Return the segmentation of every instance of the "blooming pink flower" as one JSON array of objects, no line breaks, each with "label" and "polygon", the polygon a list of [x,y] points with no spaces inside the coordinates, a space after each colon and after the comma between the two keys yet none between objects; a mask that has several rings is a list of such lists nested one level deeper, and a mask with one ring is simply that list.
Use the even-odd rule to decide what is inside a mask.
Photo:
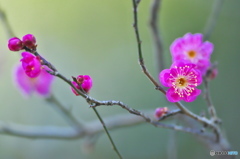
[{"label": "blooming pink flower", "polygon": [[17,51],[22,50],[23,46],[23,45],[22,41],[18,38],[16,37],[12,37],[14,38],[10,38],[8,42],[8,46],[9,50],[13,51]]},{"label": "blooming pink flower", "polygon": [[31,48],[35,47],[36,43],[36,39],[34,35],[30,34],[28,34],[22,37],[22,39],[23,45],[29,48]]},{"label": "blooming pink flower", "polygon": [[162,71],[159,75],[160,82],[166,87],[170,87],[166,93],[166,95],[167,99],[171,102],[177,102],[181,100],[183,100],[187,102],[191,102],[195,100],[197,96],[202,92],[195,87],[199,85],[200,85],[202,81],[202,77],[201,74],[197,68],[196,70],[196,65],[191,63],[186,63],[183,61],[177,63],[173,63],[173,64],[170,69],[166,69]]},{"label": "blooming pink flower", "polygon": [[[86,93],[90,93],[89,92],[92,87],[92,78],[88,75],[79,75],[77,78],[77,82],[79,83],[77,83],[74,81],[72,82],[76,88],[80,89],[80,85],[79,87],[80,84],[82,88]],[[73,93],[77,96],[80,95],[72,88],[71,88]]]},{"label": "blooming pink flower", "polygon": [[175,62],[181,60],[185,60],[192,63],[196,64],[198,69],[200,70],[203,75],[207,72],[206,71],[210,65],[210,56],[214,48],[213,44],[207,41],[205,42],[202,41],[202,37],[203,35],[199,33],[195,34],[187,33],[182,37],[175,40],[170,47],[170,49],[172,56],[173,62]]},{"label": "blooming pink flower", "polygon": [[156,119],[159,119],[160,118],[168,112],[168,108],[166,107],[160,107],[162,108],[157,108],[155,111],[155,115]]},{"label": "blooming pink flower", "polygon": [[14,82],[22,94],[26,96],[30,96],[33,92],[35,92],[41,96],[43,96],[45,97],[49,95],[51,90],[51,85],[55,76],[52,75],[45,71],[50,69],[46,67],[48,66],[44,66],[43,70],[40,73],[36,78],[32,78],[26,75],[25,71],[21,65],[22,64],[20,64],[16,66],[13,73],[14,78]]},{"label": "blooming pink flower", "polygon": [[22,55],[23,58],[21,60],[23,69],[24,69],[26,73],[29,77],[33,78],[37,77],[40,73],[42,69],[42,66],[40,61],[39,58],[32,54],[28,52],[23,52]]}]

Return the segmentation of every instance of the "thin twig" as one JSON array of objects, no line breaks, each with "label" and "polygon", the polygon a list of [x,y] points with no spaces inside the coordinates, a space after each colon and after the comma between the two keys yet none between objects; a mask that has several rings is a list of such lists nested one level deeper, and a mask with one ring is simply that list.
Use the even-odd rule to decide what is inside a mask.
[{"label": "thin twig", "polygon": [[217,114],[211,98],[209,88],[209,82],[205,77],[203,81],[204,87],[204,97],[207,103],[208,107],[208,111],[210,116],[214,122],[215,123],[221,123],[221,121],[217,116]]},{"label": "thin twig", "polygon": [[122,157],[115,144],[106,126],[103,120],[99,114],[95,107],[93,107],[93,109],[98,118],[102,125],[104,129],[104,130],[106,133],[112,145],[114,150],[117,154],[120,159],[122,159]]},{"label": "thin twig", "polygon": [[11,27],[11,25],[10,25],[6,15],[4,11],[0,5],[0,18],[2,22],[4,28],[7,34],[7,37],[10,38],[15,36],[14,32],[13,34],[13,29]]},{"label": "thin twig", "polygon": [[142,47],[141,49],[142,45],[141,47],[142,40],[141,42],[138,26],[138,19],[137,8],[138,4],[134,1],[136,0],[132,0],[133,4],[134,21],[133,25],[135,32],[138,48],[139,62],[139,63],[143,72],[153,84],[155,87],[157,89],[164,93],[165,93],[164,89],[158,84],[149,72],[146,67],[144,61],[142,53]]},{"label": "thin twig", "polygon": [[212,79],[215,73],[214,70],[216,69],[217,65],[216,61],[215,64],[214,62],[210,68],[209,67],[204,77],[203,78],[204,94],[204,96],[203,96],[205,99],[208,107],[208,111],[209,115],[213,122],[217,124],[221,123],[221,121],[217,116],[217,114],[211,98],[209,87],[209,83]]},{"label": "thin twig", "polygon": [[142,60],[142,62],[141,62],[144,67],[144,60],[143,62],[142,51],[141,46],[142,40],[141,42],[139,33],[138,24],[138,19],[137,21],[138,17],[137,10],[138,2],[137,4],[135,0],[132,0],[133,4],[134,20],[133,26],[135,31],[138,47],[138,50],[139,60]]},{"label": "thin twig", "polygon": [[163,52],[164,54],[163,43],[160,32],[159,25],[158,27],[159,12],[161,5],[161,0],[153,0],[150,10],[150,19],[149,24],[150,26],[155,50],[155,58],[156,62],[157,70],[158,73],[162,71],[164,68],[165,66],[164,61],[163,57],[164,59]]},{"label": "thin twig", "polygon": [[216,134],[216,142],[219,142],[220,138],[220,134],[221,134],[219,127],[216,125],[215,124],[212,120],[208,120],[207,118],[199,116],[195,114],[182,105],[180,102],[176,102],[178,103],[175,103],[181,111],[184,114],[196,120],[197,121],[198,121],[204,125],[204,126],[212,128],[214,133]]},{"label": "thin twig", "polygon": [[207,40],[209,39],[216,25],[217,20],[220,14],[221,8],[222,10],[223,2],[225,0],[215,0],[213,3],[212,10],[210,15],[205,26],[204,31],[204,39]]},{"label": "thin twig", "polygon": [[204,78],[203,82],[205,91],[204,94],[205,92],[204,96],[206,100],[208,106],[209,112],[209,113],[212,117],[216,117],[216,112],[212,102],[212,100],[210,96],[209,89],[209,82]]},{"label": "thin twig", "polygon": [[177,115],[175,114],[181,113],[181,110],[179,109],[175,109],[171,111],[159,118],[158,121],[160,121],[172,116]]},{"label": "thin twig", "polygon": [[221,121],[217,116],[217,114],[213,103],[211,97],[209,87],[209,83],[211,79],[212,73],[214,73],[214,69],[216,69],[217,65],[216,61],[215,63],[213,63],[211,67],[207,70],[206,74],[203,78],[204,93],[204,97],[206,101],[208,108],[208,112],[212,120],[217,124],[217,123],[221,123]]},{"label": "thin twig", "polygon": [[169,130],[169,134],[167,146],[167,151],[168,159],[177,159],[177,150],[178,144],[176,139],[177,131],[171,130]]},{"label": "thin twig", "polygon": [[60,103],[52,93],[50,96],[45,99],[48,103],[56,109],[57,109],[58,113],[59,111],[60,113],[71,126],[77,130],[82,129],[84,129],[84,124],[82,123],[73,116],[73,114]]}]

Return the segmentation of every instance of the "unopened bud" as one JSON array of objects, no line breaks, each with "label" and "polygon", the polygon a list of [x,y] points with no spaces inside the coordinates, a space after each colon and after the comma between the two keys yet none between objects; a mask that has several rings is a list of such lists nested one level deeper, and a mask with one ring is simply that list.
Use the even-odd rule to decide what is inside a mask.
[{"label": "unopened bud", "polygon": [[155,111],[155,117],[158,119],[162,117],[163,115],[167,114],[169,110],[168,109],[167,107],[160,107],[162,108],[157,108]]},{"label": "unopened bud", "polygon": [[18,38],[16,37],[12,37],[14,38],[10,38],[8,42],[8,46],[9,50],[13,51],[17,51],[22,50],[23,46],[23,45],[22,41]]},{"label": "unopened bud", "polygon": [[[89,93],[89,92],[92,87],[92,82],[93,84],[92,79],[89,75],[80,75],[76,78],[77,82],[73,81],[72,84],[78,89],[80,89],[80,85],[82,89],[87,93]],[[77,96],[80,95],[72,88],[71,88],[73,93]]]},{"label": "unopened bud", "polygon": [[22,39],[23,45],[31,49],[36,47],[36,40],[35,36],[31,34],[28,34],[22,37]]}]

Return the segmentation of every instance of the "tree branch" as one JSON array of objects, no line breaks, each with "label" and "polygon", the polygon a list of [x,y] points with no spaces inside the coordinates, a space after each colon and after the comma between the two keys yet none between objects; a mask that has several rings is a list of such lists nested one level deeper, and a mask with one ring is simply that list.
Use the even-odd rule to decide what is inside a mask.
[{"label": "tree branch", "polygon": [[6,33],[7,33],[7,37],[12,38],[10,37],[14,37],[15,34],[14,34],[12,29],[10,25],[6,15],[4,11],[0,5],[0,18],[2,22],[2,24],[4,28]]},{"label": "tree branch", "polygon": [[117,154],[120,159],[122,159],[122,157],[115,144],[105,124],[105,123],[102,118],[94,106],[93,109],[98,118],[102,125],[104,130],[108,137],[113,147],[113,149]]},{"label": "tree branch", "polygon": [[[84,126],[80,129],[73,129],[72,127],[68,127],[46,126],[29,126],[21,125],[13,123],[6,123],[2,121],[0,121],[0,134],[4,134],[9,135],[21,137],[33,139],[49,139],[47,138],[56,139],[74,139],[81,138],[98,134],[98,133],[102,133],[104,130],[102,126],[99,122],[98,120],[88,122],[84,121]],[[138,116],[134,116],[130,114],[120,114],[116,115],[104,118],[105,123],[107,127],[111,130],[123,127],[126,127],[140,124],[145,123],[144,119]],[[167,128],[172,129],[178,131],[187,132],[196,135],[203,135],[205,134],[200,131],[189,128],[185,128],[181,126],[166,124],[151,120],[152,124],[156,126],[157,127]],[[151,115],[153,114],[153,110],[149,111],[146,111],[146,114]]]},{"label": "tree branch", "polygon": [[215,71],[213,70],[216,69],[217,65],[217,63],[213,63],[211,67],[207,70],[206,74],[203,78],[204,93],[204,97],[206,101],[208,108],[208,112],[210,116],[210,117],[213,121],[213,122],[217,124],[222,122],[221,121],[218,117],[215,108],[211,98],[209,87],[209,83],[211,79],[210,78],[211,74]]},{"label": "tree branch", "polygon": [[161,0],[153,0],[150,10],[150,17],[149,24],[151,29],[150,30],[152,34],[153,41],[155,49],[155,58],[156,62],[157,70],[158,73],[162,71],[163,70],[165,66],[164,61],[164,57],[163,55],[164,51],[163,47],[163,43],[160,32],[159,25],[158,27],[159,12],[161,5]]},{"label": "tree branch", "polygon": [[175,114],[181,113],[181,110],[180,109],[177,109],[170,111],[166,114],[159,118],[158,121],[160,121],[172,116],[177,115]]},{"label": "tree branch", "polygon": [[225,0],[215,0],[212,7],[212,11],[208,19],[203,32],[204,34],[204,40],[208,40],[210,37],[216,25],[217,20],[220,14],[220,12],[222,8],[223,2]]},{"label": "tree branch", "polygon": [[52,93],[50,96],[45,99],[49,104],[59,112],[62,117],[64,117],[67,122],[74,128],[78,131],[79,130],[83,130],[84,128],[84,124],[76,119],[70,111],[71,110],[66,109],[56,98]]}]

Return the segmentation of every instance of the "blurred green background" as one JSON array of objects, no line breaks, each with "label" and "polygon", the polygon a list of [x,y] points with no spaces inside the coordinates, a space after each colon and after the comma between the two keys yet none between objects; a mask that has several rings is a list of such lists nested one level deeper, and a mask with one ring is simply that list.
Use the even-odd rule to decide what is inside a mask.
[{"label": "blurred green background", "polygon": [[[33,34],[37,37],[38,49],[41,54],[58,68],[62,74],[68,77],[83,74],[90,74],[95,82],[90,95],[100,100],[120,100],[132,107],[140,110],[151,109],[168,105],[162,94],[156,91],[148,80],[141,72],[137,59],[137,49],[134,32],[132,26],[132,0],[117,1],[109,0],[93,0],[89,1],[83,0],[20,0],[1,0],[0,4],[5,11],[15,34],[19,37],[29,33]],[[209,40],[216,46],[211,61],[218,61],[219,76],[210,83],[212,97],[219,116],[223,121],[223,130],[226,134],[234,150],[240,151],[240,139],[239,135],[240,127],[238,123],[240,119],[239,94],[240,87],[239,83],[240,75],[239,71],[240,47],[240,0],[228,0],[224,2],[215,30]],[[23,98],[12,82],[12,68],[20,59],[19,53],[14,53],[7,50],[7,37],[1,24],[0,27],[0,117],[1,121],[30,125],[50,125],[67,126],[63,118],[41,98],[35,95],[28,99]],[[104,159],[117,158],[105,134],[99,137],[93,151],[88,152],[84,146],[84,139],[72,140],[61,140],[41,139],[33,140],[4,135],[0,135],[0,159],[7,159],[90,159]],[[166,0],[162,3],[160,24],[165,50],[165,60],[168,68],[171,63],[169,51],[169,46],[175,38],[183,36],[187,32],[197,33],[202,32],[212,7],[213,0]],[[158,129],[148,124],[144,124],[136,126],[123,128],[111,131],[111,135],[123,156],[128,159],[150,159],[167,158],[170,131],[165,129]],[[57,78],[53,85],[53,92],[60,101],[67,106],[73,106],[73,113],[77,118],[89,121],[96,120],[96,116],[83,99],[74,96],[68,85]],[[148,24],[150,1],[142,0],[139,9],[139,24],[141,36],[143,43],[143,49],[146,65],[157,80],[158,73],[155,68],[152,42]],[[176,136],[177,158],[211,158],[208,151],[193,136],[177,131]],[[195,102],[186,104],[188,108],[198,114],[207,108],[201,95]],[[103,117],[121,113],[129,113],[117,107],[99,107],[99,111]]]}]

